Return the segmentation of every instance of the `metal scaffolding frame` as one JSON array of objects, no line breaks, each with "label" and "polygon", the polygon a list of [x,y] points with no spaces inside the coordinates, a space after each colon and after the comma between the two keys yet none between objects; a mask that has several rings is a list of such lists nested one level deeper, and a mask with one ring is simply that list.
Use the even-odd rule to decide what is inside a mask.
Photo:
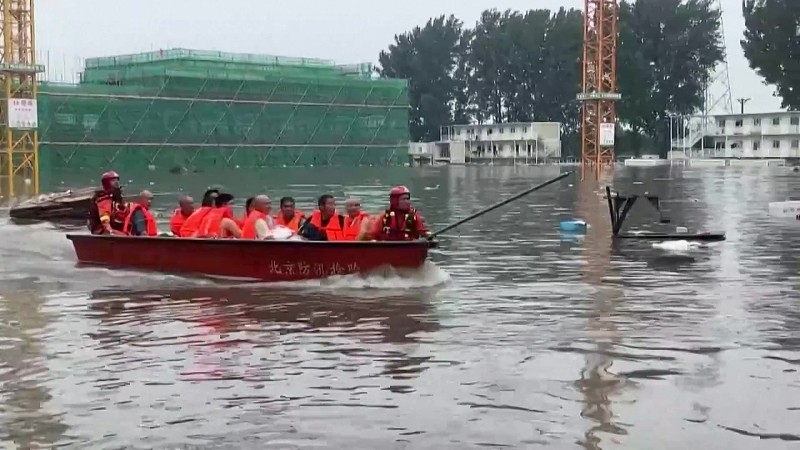
[{"label": "metal scaffolding frame", "polygon": [[[277,77],[266,85],[262,81],[167,78],[160,85],[150,84],[139,89],[143,91],[140,95],[129,94],[133,87],[101,86],[93,85],[65,90],[58,85],[45,85],[40,96],[45,99],[43,144],[59,156],[55,164],[69,166],[77,154],[83,155],[79,161],[98,160],[96,153],[103,153],[102,164],[111,165],[123,158],[134,158],[151,165],[168,164],[190,166],[204,163],[233,165],[305,165],[321,163],[330,165],[385,164],[398,163],[396,156],[408,150],[408,116],[407,83],[396,80],[369,80],[360,85],[347,77],[319,79]],[[93,121],[87,126],[80,114],[90,115]],[[254,99],[259,88],[268,94]],[[96,92],[102,89],[108,90],[106,94]],[[349,118],[345,126],[342,116]],[[65,113],[75,117],[64,118]]]},{"label": "metal scaffolding frame", "polygon": [[614,145],[614,135],[617,123],[617,110],[616,103],[621,97],[617,90],[617,32],[619,12],[618,0],[585,0],[584,27],[583,74],[582,91],[577,97],[582,103],[581,125],[582,133],[581,162],[583,167],[591,166],[598,170],[604,166],[613,165],[615,156]]},{"label": "metal scaffolding frame", "polygon": [[37,87],[37,74],[44,71],[43,66],[36,64],[33,0],[0,0],[0,83],[2,87],[3,97],[0,102],[0,178],[5,178],[4,183],[0,183],[0,197],[4,197],[3,190],[8,198],[14,197],[18,192],[17,185],[21,180],[24,186],[32,186],[33,194],[39,194],[39,138],[36,124],[20,124],[13,115],[14,102],[24,101],[36,111]]}]

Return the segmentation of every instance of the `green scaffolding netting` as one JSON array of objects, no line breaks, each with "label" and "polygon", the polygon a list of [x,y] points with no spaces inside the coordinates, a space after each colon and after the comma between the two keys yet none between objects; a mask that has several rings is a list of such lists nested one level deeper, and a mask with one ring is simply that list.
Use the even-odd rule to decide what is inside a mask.
[{"label": "green scaffolding netting", "polygon": [[53,153],[46,160],[55,166],[97,167],[122,162],[134,165],[226,165],[230,166],[395,164],[404,162],[408,140],[408,86],[405,80],[374,79],[365,73],[369,65],[338,66],[328,61],[176,50],[89,60],[80,85],[42,83],[39,94],[39,130],[42,151]]}]

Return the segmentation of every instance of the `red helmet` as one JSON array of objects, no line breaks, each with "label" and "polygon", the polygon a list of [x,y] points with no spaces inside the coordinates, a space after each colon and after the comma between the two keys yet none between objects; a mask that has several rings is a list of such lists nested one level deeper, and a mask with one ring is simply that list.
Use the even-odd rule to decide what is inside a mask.
[{"label": "red helmet", "polygon": [[116,172],[112,171],[108,171],[101,176],[101,182],[106,183],[114,179],[118,179],[120,178],[118,174]]},{"label": "red helmet", "polygon": [[118,180],[119,176],[116,172],[112,171],[108,171],[101,176],[101,184],[104,190],[108,191],[112,190],[111,185],[112,180]]},{"label": "red helmet", "polygon": [[399,186],[392,188],[390,192],[390,198],[398,197],[404,195],[410,195],[411,194],[409,189],[405,186]]}]

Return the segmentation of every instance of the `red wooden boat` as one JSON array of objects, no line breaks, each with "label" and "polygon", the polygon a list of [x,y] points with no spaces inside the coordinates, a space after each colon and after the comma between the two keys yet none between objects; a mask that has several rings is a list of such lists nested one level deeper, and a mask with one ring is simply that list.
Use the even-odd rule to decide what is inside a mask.
[{"label": "red wooden boat", "polygon": [[331,276],[367,272],[383,266],[414,269],[422,266],[427,257],[429,249],[437,246],[437,242],[424,240],[401,242],[344,242],[276,241],[194,239],[167,237],[138,237],[68,234],[67,238],[73,243],[79,264],[173,273],[205,275],[270,282],[293,281],[325,278]]}]

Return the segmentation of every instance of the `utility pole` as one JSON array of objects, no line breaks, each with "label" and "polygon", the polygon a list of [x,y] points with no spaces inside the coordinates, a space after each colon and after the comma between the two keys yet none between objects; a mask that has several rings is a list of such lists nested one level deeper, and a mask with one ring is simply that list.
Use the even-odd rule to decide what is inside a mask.
[{"label": "utility pole", "polygon": [[751,100],[751,98],[738,98],[737,101],[738,102],[740,103],[740,112],[743,116],[744,112],[745,104]]}]

